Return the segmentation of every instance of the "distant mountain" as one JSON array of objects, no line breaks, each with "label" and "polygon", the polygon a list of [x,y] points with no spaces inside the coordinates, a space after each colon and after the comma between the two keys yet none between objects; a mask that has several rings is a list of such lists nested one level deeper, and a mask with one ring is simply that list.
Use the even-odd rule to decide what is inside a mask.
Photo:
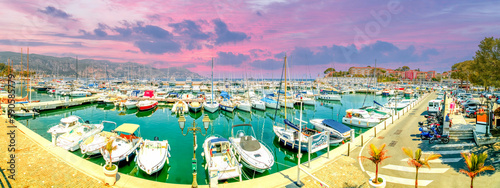
[{"label": "distant mountain", "polygon": [[[196,73],[190,71],[183,67],[173,67],[157,69],[148,65],[144,65],[132,62],[118,63],[105,60],[83,59],[78,59],[78,65],[76,58],[68,57],[57,57],[34,54],[29,54],[29,67],[31,72],[37,72],[38,75],[44,75],[48,76],[57,75],[60,77],[76,77],[76,71],[78,66],[78,76],[93,78],[94,76],[98,79],[102,78],[106,78],[106,69],[110,78],[126,78],[128,77],[132,79],[169,78],[173,76],[177,79],[184,79],[188,77],[195,79],[203,77]],[[21,54],[13,52],[0,52],[0,63],[7,64],[7,58],[14,62],[14,69],[18,72],[21,68]],[[27,58],[26,54],[23,54],[23,70],[27,70]]]}]

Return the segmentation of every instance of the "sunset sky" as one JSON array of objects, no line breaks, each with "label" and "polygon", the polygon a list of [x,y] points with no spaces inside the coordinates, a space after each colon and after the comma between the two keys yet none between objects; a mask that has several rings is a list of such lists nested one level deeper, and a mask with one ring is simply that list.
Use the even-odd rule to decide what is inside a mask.
[{"label": "sunset sky", "polygon": [[210,74],[210,59],[215,58],[215,74],[247,74],[268,76],[281,74],[284,54],[288,56],[292,76],[302,78],[314,78],[332,65],[338,70],[346,70],[352,66],[373,66],[376,58],[378,67],[395,68],[406,65],[413,69],[447,71],[455,63],[472,58],[480,41],[486,37],[500,37],[500,3],[493,1],[414,1],[304,0],[257,0],[239,1],[181,0],[177,1],[99,0],[73,1],[22,0],[18,1],[0,1],[2,9],[0,19],[0,51],[20,52],[20,48],[30,47],[30,53],[64,57],[77,55],[81,58],[104,59],[116,62],[125,62],[129,61],[152,65],[157,68],[170,67],[185,67],[204,76]]}]

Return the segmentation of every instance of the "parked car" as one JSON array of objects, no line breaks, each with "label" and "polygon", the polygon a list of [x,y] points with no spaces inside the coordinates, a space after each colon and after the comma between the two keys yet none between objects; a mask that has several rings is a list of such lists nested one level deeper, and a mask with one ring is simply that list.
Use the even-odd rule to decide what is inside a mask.
[{"label": "parked car", "polygon": [[479,107],[484,109],[482,110],[486,110],[488,108],[484,106],[480,106],[478,105],[476,106],[472,106],[466,109],[468,110],[465,111],[466,117],[473,118],[477,117],[476,116],[476,112],[478,108]]},{"label": "parked car", "polygon": [[479,101],[475,100],[469,100],[468,102],[464,103],[463,102],[463,107],[462,107],[464,110],[470,107],[477,106],[481,104]]}]

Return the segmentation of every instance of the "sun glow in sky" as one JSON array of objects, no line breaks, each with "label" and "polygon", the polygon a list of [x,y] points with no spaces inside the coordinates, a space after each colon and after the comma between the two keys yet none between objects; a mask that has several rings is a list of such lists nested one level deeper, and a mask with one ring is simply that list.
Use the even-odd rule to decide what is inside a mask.
[{"label": "sun glow in sky", "polygon": [[485,37],[499,37],[500,25],[500,3],[493,1],[401,1],[394,0],[372,1],[346,0],[331,1],[311,0],[247,0],[220,1],[190,0],[168,1],[107,0],[63,1],[32,0],[28,1],[1,1],[2,12],[0,18],[0,51],[20,52],[20,48],[29,46],[32,53],[63,57],[67,56],[109,60],[115,62],[125,62],[129,61],[152,65],[157,68],[170,67],[185,67],[204,76],[209,75],[211,58],[215,58],[215,71],[221,74],[248,74],[268,76],[280,74],[284,55],[289,57],[291,75],[298,78],[314,78],[332,65],[338,70],[345,70],[353,66],[373,66],[376,58],[378,67],[395,68],[405,65],[423,70],[447,71],[454,63],[472,59],[479,43]]}]

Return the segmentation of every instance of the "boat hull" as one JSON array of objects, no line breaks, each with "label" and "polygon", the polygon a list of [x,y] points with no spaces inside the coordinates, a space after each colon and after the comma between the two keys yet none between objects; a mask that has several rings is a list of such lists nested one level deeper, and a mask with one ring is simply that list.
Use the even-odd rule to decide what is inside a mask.
[{"label": "boat hull", "polygon": [[155,102],[149,105],[141,106],[137,106],[138,110],[141,111],[145,111],[150,110],[154,108],[158,105],[158,102]]},{"label": "boat hull", "polygon": [[221,103],[220,108],[221,109],[229,112],[233,112],[234,111],[234,107],[222,105]]}]

